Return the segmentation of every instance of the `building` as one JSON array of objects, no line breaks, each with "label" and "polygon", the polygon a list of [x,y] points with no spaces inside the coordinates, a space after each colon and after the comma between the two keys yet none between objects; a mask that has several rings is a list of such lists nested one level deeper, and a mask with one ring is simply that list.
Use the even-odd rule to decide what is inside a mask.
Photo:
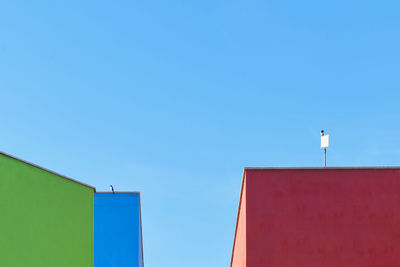
[{"label": "building", "polygon": [[113,193],[107,192],[100,192],[95,194],[95,214],[94,227],[95,231],[94,248],[94,257],[95,267],[108,267],[112,266],[125,267],[143,267],[143,252],[140,195],[138,192],[117,192]]},{"label": "building", "polygon": [[400,266],[400,168],[246,168],[244,172],[232,255],[231,267],[257,267],[264,266],[273,267],[277,266],[316,267],[355,267]]},{"label": "building", "polygon": [[0,154],[0,266],[11,267],[25,267],[29,266],[52,267],[93,267],[93,201],[95,188],[78,182],[66,177],[3,153]]},{"label": "building", "polygon": [[143,267],[142,228],[141,221],[140,198],[139,193],[96,193],[95,188],[7,154],[0,152],[0,267],[71,267],[134,266]]}]

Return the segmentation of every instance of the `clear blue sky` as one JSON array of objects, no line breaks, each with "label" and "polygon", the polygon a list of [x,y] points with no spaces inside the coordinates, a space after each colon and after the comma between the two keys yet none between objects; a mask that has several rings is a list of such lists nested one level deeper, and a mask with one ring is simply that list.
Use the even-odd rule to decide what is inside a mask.
[{"label": "clear blue sky", "polygon": [[0,1],[0,149],[4,151],[62,173],[104,190],[112,183],[117,190],[137,190],[142,192],[145,267],[213,267],[228,266],[230,261],[243,166],[321,166],[323,153],[319,147],[321,127],[331,134],[331,146],[328,152],[328,166],[400,165],[400,20],[398,14],[400,6],[396,1],[200,1],[70,1]]}]

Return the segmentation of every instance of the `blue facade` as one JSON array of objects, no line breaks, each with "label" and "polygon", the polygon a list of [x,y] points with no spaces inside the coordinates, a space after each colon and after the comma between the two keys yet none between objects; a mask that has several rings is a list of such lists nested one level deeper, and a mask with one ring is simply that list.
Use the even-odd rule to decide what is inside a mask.
[{"label": "blue facade", "polygon": [[116,192],[115,194],[111,193],[95,193],[94,202],[94,267],[143,267],[142,237],[141,227],[140,198],[139,193],[120,193]]}]

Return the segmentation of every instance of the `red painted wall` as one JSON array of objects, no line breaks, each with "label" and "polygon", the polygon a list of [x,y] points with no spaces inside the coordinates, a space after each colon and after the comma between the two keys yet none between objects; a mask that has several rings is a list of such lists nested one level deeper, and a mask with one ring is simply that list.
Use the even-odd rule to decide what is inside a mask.
[{"label": "red painted wall", "polygon": [[253,170],[249,169],[245,171],[246,203],[246,245],[247,249],[246,262],[248,267],[273,266],[286,267],[355,267],[400,266],[400,169],[273,169]]}]

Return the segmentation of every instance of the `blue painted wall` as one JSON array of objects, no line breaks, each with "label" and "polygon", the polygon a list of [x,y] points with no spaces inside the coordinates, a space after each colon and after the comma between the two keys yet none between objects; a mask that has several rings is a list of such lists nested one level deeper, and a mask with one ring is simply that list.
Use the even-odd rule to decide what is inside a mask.
[{"label": "blue painted wall", "polygon": [[142,248],[142,240],[140,210],[140,197],[138,193],[95,193],[94,202],[94,267],[143,267]]}]

